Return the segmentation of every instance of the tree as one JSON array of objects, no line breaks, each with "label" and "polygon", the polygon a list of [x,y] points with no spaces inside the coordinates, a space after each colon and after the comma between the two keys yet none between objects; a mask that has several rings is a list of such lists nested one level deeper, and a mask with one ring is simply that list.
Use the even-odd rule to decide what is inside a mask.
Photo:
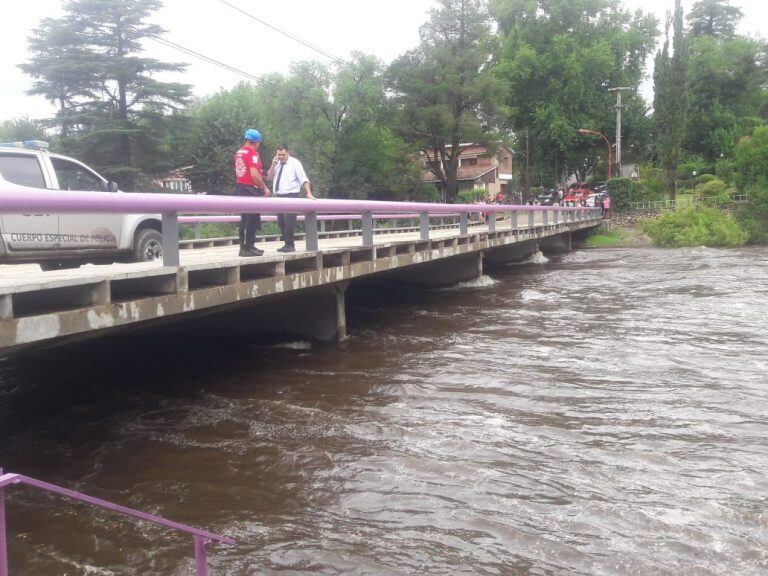
[{"label": "tree", "polygon": [[187,84],[159,81],[154,76],[160,72],[181,72],[186,66],[138,56],[142,40],[163,34],[161,27],[144,22],[146,18],[161,6],[160,0],[68,0],[64,5],[65,15],[58,19],[45,19],[28,40],[33,57],[20,67],[37,80],[29,93],[42,95],[59,107],[54,123],[61,128],[63,149],[85,159],[122,184],[127,190],[132,188],[143,167],[137,160],[155,157],[148,150],[158,146],[161,139],[157,134],[162,130],[166,113],[182,108],[191,92]]},{"label": "tree", "polygon": [[25,117],[3,121],[0,125],[0,142],[12,142],[28,140],[45,140],[45,132],[40,122]]},{"label": "tree", "polygon": [[194,167],[188,172],[194,187],[199,190],[222,191],[232,187],[232,155],[241,142],[242,132],[248,127],[257,127],[265,137],[261,150],[266,163],[270,161],[277,143],[286,144],[303,163],[312,182],[315,193],[338,198],[373,198],[388,199],[411,196],[418,192],[418,167],[407,145],[390,127],[390,112],[383,84],[383,66],[376,58],[356,53],[350,60],[330,67],[313,61],[294,64],[287,76],[276,75],[268,76],[260,86],[242,84],[232,90],[222,92],[194,106],[190,113],[191,121],[187,156]]},{"label": "tree", "polygon": [[687,124],[684,146],[689,153],[700,156],[711,165],[722,155],[732,158],[738,138],[747,134],[760,122],[758,118],[766,101],[766,91],[764,87],[768,84],[768,68],[763,64],[768,53],[764,40],[740,37],[727,40],[720,40],[707,36],[692,39],[687,83],[690,96],[690,120]]},{"label": "tree", "polygon": [[703,36],[722,39],[731,39],[735,37],[735,31],[739,22],[743,17],[743,12],[739,7],[731,6],[729,0],[700,0],[693,5],[687,18],[690,30],[690,35],[695,38]]},{"label": "tree", "polygon": [[[608,134],[615,134],[614,95],[606,89],[621,86],[639,87],[645,62],[654,45],[657,32],[656,18],[638,11],[631,15],[612,0],[491,0],[491,11],[498,23],[501,36],[501,49],[493,72],[508,83],[509,124],[518,136],[518,145],[527,133],[530,162],[539,164],[539,173],[556,182],[575,172],[581,176],[608,161],[604,143],[599,139],[580,137],[577,129],[586,128]],[[624,95],[623,133],[624,141],[634,143],[633,152],[641,151],[645,138],[645,104],[636,89]]]},{"label": "tree", "polygon": [[676,174],[681,155],[681,146],[684,138],[688,109],[688,94],[685,79],[687,74],[688,58],[688,43],[683,31],[683,12],[680,0],[676,0],[674,15],[672,20],[673,30],[672,48],[674,52],[670,55],[669,47],[669,20],[667,24],[665,44],[656,57],[654,72],[654,120],[656,128],[656,152],[662,167],[666,189],[670,199],[675,200]]},{"label": "tree", "polygon": [[430,18],[420,29],[420,45],[397,59],[391,64],[388,74],[389,86],[394,94],[398,113],[398,132],[423,154],[428,168],[440,182],[445,200],[455,202],[458,196],[458,178],[459,156],[467,143],[488,143],[499,138],[496,134],[505,97],[505,85],[491,74],[488,66],[492,40],[489,16],[485,2],[478,0],[439,0],[430,13]]}]

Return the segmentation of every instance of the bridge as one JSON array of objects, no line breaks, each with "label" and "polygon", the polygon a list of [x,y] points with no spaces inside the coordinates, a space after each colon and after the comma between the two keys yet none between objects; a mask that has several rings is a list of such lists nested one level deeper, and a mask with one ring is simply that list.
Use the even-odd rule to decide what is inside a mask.
[{"label": "bridge", "polygon": [[[378,278],[421,286],[444,286],[481,277],[484,267],[523,260],[541,249],[570,250],[573,237],[582,237],[601,224],[600,209],[541,206],[443,204],[360,201],[247,198],[158,194],[133,194],[27,191],[0,194],[0,213],[162,213],[164,250],[162,262],[85,266],[79,269],[42,272],[36,265],[0,265],[0,355],[98,337],[122,330],[148,329],[167,330],[190,320],[201,333],[234,335],[234,329],[285,334],[325,341],[346,338],[345,292],[349,283],[366,278]],[[194,220],[179,214],[237,214],[247,212],[269,213],[288,212],[303,214],[305,233],[295,253],[285,255],[274,250],[279,244],[267,238],[261,245],[266,255],[255,258],[240,258],[233,239],[210,239],[199,242],[179,242],[179,222]],[[359,219],[358,231],[319,231],[318,219]],[[376,229],[376,220],[415,218],[418,226]]]}]

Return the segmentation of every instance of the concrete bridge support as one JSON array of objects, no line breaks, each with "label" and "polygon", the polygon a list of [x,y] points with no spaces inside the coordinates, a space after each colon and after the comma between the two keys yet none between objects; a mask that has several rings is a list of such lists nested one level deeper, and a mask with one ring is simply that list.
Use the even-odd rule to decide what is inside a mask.
[{"label": "concrete bridge support", "polygon": [[479,251],[464,254],[405,268],[387,276],[387,280],[401,282],[416,286],[429,288],[451,286],[461,282],[473,280],[483,275],[483,253]]},{"label": "concrete bridge support", "polygon": [[510,263],[523,261],[539,251],[539,242],[534,241],[517,244],[506,245],[486,250],[484,256],[485,262],[491,266],[499,266]]},{"label": "concrete bridge support", "polygon": [[165,331],[176,336],[191,337],[209,337],[215,333],[230,339],[250,341],[269,336],[303,338],[323,342],[341,341],[347,337],[345,296],[348,282],[342,282],[283,295],[278,298],[268,298],[256,305],[237,305],[226,310],[208,314],[198,318],[167,326]]},{"label": "concrete bridge support", "polygon": [[543,239],[541,243],[541,250],[546,254],[559,254],[569,252],[572,250],[572,236],[570,232],[566,232],[558,235]]}]

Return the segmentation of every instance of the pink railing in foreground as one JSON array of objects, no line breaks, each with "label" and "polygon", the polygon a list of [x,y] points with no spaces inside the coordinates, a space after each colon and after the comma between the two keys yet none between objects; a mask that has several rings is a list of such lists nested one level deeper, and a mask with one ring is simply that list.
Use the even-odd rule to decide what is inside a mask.
[{"label": "pink railing in foreground", "polygon": [[192,535],[194,540],[194,546],[196,569],[197,576],[207,576],[207,552],[206,547],[210,542],[215,542],[233,545],[235,541],[230,538],[222,536],[129,508],[25,476],[18,474],[5,474],[0,468],[0,576],[8,576],[8,562],[4,497],[4,489],[9,486],[24,485],[90,504],[94,506],[133,517]]},{"label": "pink railing in foreground", "polygon": [[[459,214],[459,230],[462,237],[467,235],[468,214],[480,212],[488,214],[510,213],[510,227],[517,229],[517,214],[528,213],[528,228],[534,228],[534,214],[540,212],[543,217],[543,226],[548,226],[548,215],[553,215],[555,226],[561,216],[572,221],[597,220],[600,216],[600,208],[482,204],[441,204],[410,202],[370,201],[323,199],[319,200],[196,195],[62,191],[12,188],[0,191],[0,213],[37,213],[46,212],[86,214],[93,213],[158,213],[162,215],[163,246],[163,265],[175,267],[179,265],[179,214],[299,213],[304,215],[306,250],[318,251],[317,218],[319,214],[353,214],[362,216],[362,238],[364,246],[373,246],[373,213],[400,214],[419,214],[421,240],[429,240],[429,219],[434,216]],[[496,218],[489,218],[489,231],[495,231]]]}]

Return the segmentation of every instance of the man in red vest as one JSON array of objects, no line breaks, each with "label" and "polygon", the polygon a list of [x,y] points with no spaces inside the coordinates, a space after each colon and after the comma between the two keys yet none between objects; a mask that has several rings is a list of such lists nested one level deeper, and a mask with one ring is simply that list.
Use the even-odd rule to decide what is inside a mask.
[{"label": "man in red vest", "polygon": [[[245,141],[243,145],[234,155],[234,163],[236,179],[236,186],[235,191],[237,196],[262,197],[270,197],[270,191],[262,177],[262,166],[258,150],[262,141],[261,133],[253,128],[245,131]],[[263,255],[264,251],[255,247],[255,236],[261,225],[260,215],[256,213],[242,213],[239,229],[240,248],[239,257],[250,257]]]}]

